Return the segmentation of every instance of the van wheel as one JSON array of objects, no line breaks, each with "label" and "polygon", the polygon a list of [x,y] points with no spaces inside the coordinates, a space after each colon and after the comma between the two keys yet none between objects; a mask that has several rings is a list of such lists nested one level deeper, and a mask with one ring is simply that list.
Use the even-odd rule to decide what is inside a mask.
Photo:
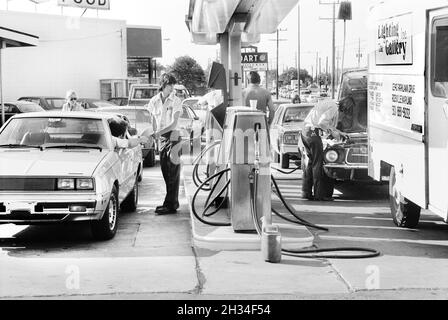
[{"label": "van wheel", "polygon": [[393,166],[391,169],[389,185],[390,203],[391,212],[394,223],[399,227],[406,228],[414,228],[418,225],[420,218],[421,213],[421,209],[419,206],[405,198],[403,196],[401,192],[398,188],[396,182],[396,174],[395,169]]},{"label": "van wheel", "polygon": [[139,187],[137,179],[131,192],[123,202],[121,207],[124,212],[134,212],[137,210],[139,193]]},{"label": "van wheel", "polygon": [[94,238],[101,241],[104,240],[108,240],[113,239],[118,229],[119,207],[118,194],[116,189],[114,185],[109,201],[109,203],[105,211],[101,220],[92,222],[91,227],[92,233]]},{"label": "van wheel", "polygon": [[289,169],[290,165],[290,159],[288,154],[281,154],[280,157],[281,168],[284,169]]}]

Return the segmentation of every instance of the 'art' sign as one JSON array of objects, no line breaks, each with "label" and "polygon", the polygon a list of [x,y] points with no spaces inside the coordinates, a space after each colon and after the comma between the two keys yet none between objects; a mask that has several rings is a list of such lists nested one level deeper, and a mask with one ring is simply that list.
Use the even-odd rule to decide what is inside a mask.
[{"label": "'art' sign", "polygon": [[77,7],[91,9],[110,10],[110,0],[58,0],[58,5],[60,6]]},{"label": "'art' sign", "polygon": [[267,71],[268,69],[268,54],[266,53],[242,53],[242,61],[241,59],[242,66],[245,71]]},{"label": "'art' sign", "polygon": [[377,65],[409,65],[413,64],[412,37],[412,18],[411,14],[408,14],[384,20],[379,22],[377,28],[377,47],[375,52]]}]

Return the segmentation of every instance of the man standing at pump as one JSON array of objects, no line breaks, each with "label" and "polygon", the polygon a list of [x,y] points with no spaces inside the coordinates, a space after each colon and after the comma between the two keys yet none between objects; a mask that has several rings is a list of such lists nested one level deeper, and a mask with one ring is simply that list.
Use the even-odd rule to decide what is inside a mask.
[{"label": "man standing at pump", "polygon": [[307,200],[324,201],[333,201],[332,194],[329,194],[329,190],[333,190],[333,182],[326,175],[323,168],[324,160],[324,154],[323,145],[321,137],[321,133],[326,133],[336,139],[346,138],[345,134],[336,129],[338,122],[339,109],[337,104],[331,100],[325,100],[318,103],[312,110],[305,120],[304,129],[301,136],[309,160],[306,168],[303,174],[302,197]]},{"label": "man standing at pump", "polygon": [[258,110],[267,114],[269,109],[269,123],[271,123],[273,119],[275,112],[274,106],[270,92],[260,86],[261,80],[259,73],[255,71],[250,71],[250,83],[248,87],[243,91],[243,102],[246,107],[251,107],[251,101],[257,101],[257,108]]},{"label": "man standing at pump", "polygon": [[181,141],[180,133],[177,129],[178,121],[182,111],[181,101],[174,93],[174,86],[177,82],[173,75],[165,74],[161,76],[159,93],[151,99],[147,107],[155,118],[157,123],[157,130],[153,135],[155,139],[160,139],[160,160],[162,173],[165,181],[167,194],[164,202],[162,206],[157,207],[155,211],[157,215],[176,214],[179,207],[178,197],[180,182],[180,172],[181,168],[179,151],[181,149],[176,147]]}]

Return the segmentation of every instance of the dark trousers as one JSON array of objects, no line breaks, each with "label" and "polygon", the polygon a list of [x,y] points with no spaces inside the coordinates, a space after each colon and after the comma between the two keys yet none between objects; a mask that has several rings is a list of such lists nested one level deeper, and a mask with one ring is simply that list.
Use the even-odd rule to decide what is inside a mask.
[{"label": "dark trousers", "polygon": [[303,182],[302,187],[303,197],[309,198],[313,198],[313,189],[314,191],[314,199],[318,200],[333,196],[328,194],[328,188],[327,183],[329,179],[327,179],[323,169],[324,157],[323,144],[318,129],[315,130],[309,130],[302,133],[302,140],[309,160],[307,165],[303,174]]},{"label": "dark trousers", "polygon": [[179,204],[178,197],[179,193],[180,179],[181,168],[180,159],[180,148],[178,147],[180,142],[179,135],[175,133],[170,133],[161,137],[160,142],[160,157],[161,169],[166,186],[166,197],[163,206],[170,209],[179,209]]}]

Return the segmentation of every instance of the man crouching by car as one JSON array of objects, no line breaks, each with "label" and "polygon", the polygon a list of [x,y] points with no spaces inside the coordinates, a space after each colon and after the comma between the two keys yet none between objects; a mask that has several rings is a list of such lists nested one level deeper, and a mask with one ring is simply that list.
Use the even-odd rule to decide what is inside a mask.
[{"label": "man crouching by car", "polygon": [[333,195],[327,190],[333,190],[332,185],[333,182],[328,178],[324,172],[324,153],[321,135],[326,134],[330,135],[335,139],[346,139],[346,135],[336,129],[338,122],[339,109],[337,103],[330,100],[326,100],[320,102],[314,107],[305,120],[304,129],[301,136],[304,147],[309,160],[303,174],[302,195],[303,199],[319,201],[333,201]]}]

